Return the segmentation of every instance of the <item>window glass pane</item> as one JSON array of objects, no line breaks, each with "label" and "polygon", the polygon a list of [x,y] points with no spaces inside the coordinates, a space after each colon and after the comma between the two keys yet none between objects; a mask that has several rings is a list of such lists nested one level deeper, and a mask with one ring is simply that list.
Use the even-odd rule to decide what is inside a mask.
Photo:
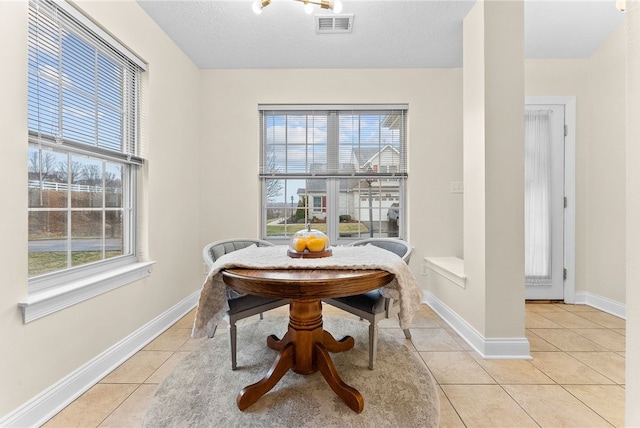
[{"label": "window glass pane", "polygon": [[341,167],[355,162],[358,166],[358,172],[384,173],[399,172],[404,164],[401,156],[404,149],[401,138],[401,127],[404,126],[403,114],[399,112],[386,114],[341,114],[339,119],[340,135],[339,140],[340,150],[339,148]]},{"label": "window glass pane", "polygon": [[43,17],[36,23],[30,21],[29,32],[30,38],[36,38],[39,42],[36,47],[30,43],[28,59],[29,70],[28,79],[28,90],[29,94],[28,105],[28,126],[30,130],[37,131],[54,136],[58,135],[58,116],[59,112],[58,79],[59,75],[58,66],[59,43],[57,26],[50,20]]},{"label": "window glass pane", "polygon": [[267,115],[265,121],[265,140],[267,145],[274,145],[278,144],[283,145],[286,143],[286,115],[282,114],[283,115]]},{"label": "window glass pane", "polygon": [[378,115],[360,115],[359,131],[360,133],[360,142],[363,144],[373,145],[374,147],[378,145],[380,141],[379,131],[379,127],[380,123]]},{"label": "window glass pane", "polygon": [[123,175],[124,169],[122,165],[107,163],[105,169],[105,206],[109,208],[118,207],[123,207]]},{"label": "window glass pane", "polygon": [[327,150],[326,145],[320,147],[317,145],[309,147],[308,151],[309,155],[309,170],[304,172],[309,172],[313,174],[319,174],[327,172]]},{"label": "window glass pane", "polygon": [[286,158],[286,172],[291,174],[300,173],[305,173],[308,171],[307,166],[307,147],[303,145],[288,145],[285,160]]},{"label": "window glass pane", "polygon": [[268,219],[271,219],[281,217],[286,217],[287,215],[283,209],[288,208],[293,207],[294,197],[292,193],[291,197],[291,204],[287,206],[288,202],[285,187],[289,181],[281,179],[267,179],[265,183],[266,187],[267,206],[272,209],[272,213],[266,215]]},{"label": "window glass pane", "polygon": [[319,145],[326,146],[327,142],[327,118],[326,114],[324,115],[309,115],[307,118],[307,138],[308,144],[315,145]]},{"label": "window glass pane", "polygon": [[[271,166],[275,166],[278,172],[292,174],[315,173],[322,173],[327,171],[327,114],[322,115],[304,114],[289,114],[287,115],[267,115],[264,124],[264,134],[267,156],[272,156],[275,161]],[[266,172],[272,172],[272,168]]]},{"label": "window glass pane", "polygon": [[271,174],[278,173],[285,173],[287,170],[287,159],[286,146],[280,145],[269,145],[266,149],[267,153],[266,154],[265,173]]},{"label": "window glass pane", "polygon": [[29,241],[28,245],[29,249],[28,268],[29,276],[34,276],[67,268],[67,250],[66,243],[67,231],[66,212],[46,211],[29,212]]},{"label": "window glass pane", "polygon": [[307,142],[307,115],[286,115],[287,125],[286,131],[287,133],[286,137],[288,145],[301,145],[306,146]]},{"label": "window glass pane", "polygon": [[[326,208],[327,188],[325,179],[307,179],[305,193],[300,195],[300,202],[304,207],[307,221],[313,223],[326,223]],[[324,226],[323,232],[326,232],[326,226]],[[314,226],[317,229],[323,229],[318,227]]]},{"label": "window glass pane", "polygon": [[64,85],[71,87],[76,91],[80,91],[89,94],[95,94],[95,80],[94,75],[96,64],[95,49],[91,47],[74,34],[64,30],[62,31],[61,55],[62,75],[64,79]]},{"label": "window glass pane", "polygon": [[62,116],[62,137],[66,139],[91,145],[95,145],[95,104],[94,100],[83,95],[63,87]]},{"label": "window glass pane", "polygon": [[81,156],[72,156],[71,179],[71,207],[90,207],[101,208],[103,205],[103,186],[102,161]]},{"label": "window glass pane", "polygon": [[[47,79],[47,70],[56,70],[44,68],[41,63],[40,70],[33,70],[29,72],[28,81],[29,100],[28,101],[28,129],[35,132],[39,132],[48,135],[55,136],[59,135],[58,129],[59,103],[58,86]],[[38,80],[37,72],[42,73],[42,78]]]},{"label": "window glass pane", "polygon": [[[307,190],[308,182],[319,181],[317,180],[281,179],[276,180],[272,179],[266,179],[265,181],[267,196],[266,218],[267,223],[266,230],[268,238],[285,238],[304,228],[309,221],[313,221],[313,216],[309,216],[311,211],[306,203],[308,197]],[[324,213],[319,212],[316,216],[316,222],[324,223]],[[322,182],[322,189],[326,188]]]},{"label": "window glass pane", "polygon": [[397,112],[380,117],[382,121],[381,128],[381,136],[383,145],[390,145],[396,149],[401,150],[401,129],[403,126],[403,115]]},{"label": "window glass pane", "polygon": [[123,232],[123,214],[121,210],[105,210],[105,221],[106,225],[105,232],[106,236],[105,243],[105,257],[108,258],[118,256],[124,254],[124,244],[122,232]]},{"label": "window glass pane", "polygon": [[[343,124],[343,119],[341,116],[340,121],[339,151],[339,162],[342,170],[346,166],[347,168],[351,168],[353,172],[359,172],[360,167],[359,160],[354,156],[356,155],[359,143],[357,139],[354,139],[354,135],[349,126],[345,127]],[[355,135],[357,138],[357,133]]]},{"label": "window glass pane", "polygon": [[100,105],[98,108],[98,146],[113,150],[120,151],[122,144],[122,122],[120,112],[110,107]]},{"label": "window glass pane", "polygon": [[67,195],[68,187],[66,175],[67,165],[67,155],[50,150],[40,149],[34,146],[29,147],[28,167],[29,185],[28,183],[29,195],[29,207],[38,208],[55,208],[66,207],[67,203]]},{"label": "window glass pane", "polygon": [[100,260],[102,259],[103,239],[102,211],[75,211],[71,213],[71,238],[72,266],[76,266]]},{"label": "window glass pane", "polygon": [[102,53],[98,53],[98,96],[101,101],[109,104],[116,109],[122,109],[122,70],[120,66],[112,61]]},{"label": "window glass pane", "polygon": [[340,192],[338,205],[338,216],[340,237],[356,238],[377,237],[398,237],[399,229],[399,181],[394,179],[364,179],[360,180],[354,179],[340,179]]}]

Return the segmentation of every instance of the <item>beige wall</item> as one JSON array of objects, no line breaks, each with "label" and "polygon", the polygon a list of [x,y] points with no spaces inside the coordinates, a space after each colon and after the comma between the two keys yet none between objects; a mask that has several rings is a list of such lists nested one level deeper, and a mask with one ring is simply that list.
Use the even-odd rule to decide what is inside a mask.
[{"label": "beige wall", "polygon": [[411,264],[413,271],[423,283],[419,267],[425,255],[462,255],[462,195],[450,193],[450,182],[462,180],[461,162],[462,142],[461,69],[423,69],[419,70],[208,70],[202,72],[202,145],[200,158],[202,170],[202,209],[203,216],[201,244],[212,240],[243,236],[258,237],[260,212],[259,212],[260,186],[258,177],[259,151],[258,104],[320,104],[409,103],[408,133],[409,169],[408,193],[409,209],[409,239],[415,249]]},{"label": "beige wall", "polygon": [[486,338],[524,338],[524,222],[523,212],[524,190],[524,75],[523,67],[524,33],[523,2],[477,2],[465,19],[463,40],[464,131],[463,165],[465,186],[464,201],[464,261],[467,280],[465,290],[452,286],[447,290],[434,290],[434,294]]},{"label": "beige wall", "polygon": [[513,0],[508,2],[492,1],[485,2],[485,72],[486,156],[486,227],[485,255],[486,259],[486,292],[485,297],[486,323],[485,338],[524,338],[524,215],[524,113],[524,0]]},{"label": "beige wall", "polygon": [[626,118],[625,45],[625,26],[621,25],[589,58],[560,60],[525,60],[525,91],[527,96],[576,96],[576,106],[576,292],[588,292],[624,304],[625,300],[625,168],[625,122]]},{"label": "beige wall", "polygon": [[625,417],[625,426],[632,427],[640,426],[640,359],[640,286],[640,218],[640,151],[640,94],[640,5],[636,2],[630,2],[627,20],[627,117],[627,193],[626,221],[627,229],[626,299],[627,307],[626,338],[626,379],[625,392],[626,396]]},{"label": "beige wall", "polygon": [[[0,371],[0,417],[10,412],[124,338],[198,289],[202,281],[199,230],[199,181],[197,157],[200,142],[198,125],[199,71],[152,22],[135,1],[115,2],[79,2],[87,13],[148,62],[144,130],[148,147],[147,206],[148,218],[141,223],[149,239],[145,246],[151,259],[156,261],[151,276],[27,324],[23,324],[17,304],[27,297],[27,227],[25,211],[27,204],[27,186],[4,186],[0,227],[3,243],[0,247],[2,270],[0,277],[0,336],[2,340]],[[0,183],[26,182],[27,144],[26,122],[27,6],[26,1],[4,2],[0,3],[0,54],[5,58],[12,58],[0,67],[0,78],[4,83],[0,100],[1,133],[4,143],[3,166],[0,170]]]},{"label": "beige wall", "polygon": [[463,60],[465,67],[463,71],[463,84],[464,88],[463,103],[464,118],[463,123],[464,134],[463,157],[464,185],[464,223],[463,254],[465,274],[469,279],[469,284],[465,289],[449,286],[431,290],[433,294],[483,335],[486,328],[486,308],[476,302],[485,302],[486,286],[486,266],[485,253],[486,231],[485,191],[486,185],[485,168],[486,162],[485,143],[486,111],[485,113],[484,4],[478,1],[465,18],[463,30],[463,43],[464,47]]},{"label": "beige wall", "polygon": [[587,113],[589,118],[586,160],[586,181],[580,184],[585,187],[581,193],[585,197],[585,248],[583,285],[586,291],[625,304],[626,228],[625,220],[626,212],[626,170],[625,166],[626,152],[626,25],[621,25],[598,49],[589,59],[587,78],[587,92],[590,108]]}]

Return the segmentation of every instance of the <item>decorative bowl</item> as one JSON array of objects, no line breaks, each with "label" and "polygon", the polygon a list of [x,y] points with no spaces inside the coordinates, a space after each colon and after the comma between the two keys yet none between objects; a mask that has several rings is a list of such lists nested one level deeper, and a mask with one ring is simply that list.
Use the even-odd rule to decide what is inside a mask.
[{"label": "decorative bowl", "polygon": [[298,258],[317,258],[330,256],[332,252],[330,248],[330,243],[327,235],[320,231],[315,229],[312,229],[310,223],[307,228],[297,232],[291,237],[287,254],[291,257]]}]

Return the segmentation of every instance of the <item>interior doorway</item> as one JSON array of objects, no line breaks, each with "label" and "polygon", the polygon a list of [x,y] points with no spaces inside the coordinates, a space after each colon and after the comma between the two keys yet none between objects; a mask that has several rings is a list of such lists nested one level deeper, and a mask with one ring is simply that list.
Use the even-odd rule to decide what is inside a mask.
[{"label": "interior doorway", "polygon": [[562,300],[568,303],[573,303],[575,299],[574,267],[575,251],[575,97],[533,97],[526,99],[525,114],[525,296],[526,300]]}]

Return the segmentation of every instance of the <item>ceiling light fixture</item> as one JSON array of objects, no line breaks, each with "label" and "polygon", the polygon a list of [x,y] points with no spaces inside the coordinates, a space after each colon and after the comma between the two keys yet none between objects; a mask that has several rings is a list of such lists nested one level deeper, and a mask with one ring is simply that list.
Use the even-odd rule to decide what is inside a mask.
[{"label": "ceiling light fixture", "polygon": [[252,9],[255,14],[259,14],[262,13],[262,9],[267,6],[271,3],[271,0],[255,0],[252,4]]},{"label": "ceiling light fixture", "polygon": [[[313,11],[313,6],[315,5],[320,6],[321,9],[328,9],[333,11],[336,13],[340,13],[342,10],[342,0],[294,0],[304,4],[304,9],[307,14],[311,14]],[[264,8],[270,4],[272,0],[255,0],[252,4],[252,9],[256,14],[260,14]]]},{"label": "ceiling light fixture", "polygon": [[618,11],[622,12],[626,12],[626,0],[616,0],[616,7]]}]

